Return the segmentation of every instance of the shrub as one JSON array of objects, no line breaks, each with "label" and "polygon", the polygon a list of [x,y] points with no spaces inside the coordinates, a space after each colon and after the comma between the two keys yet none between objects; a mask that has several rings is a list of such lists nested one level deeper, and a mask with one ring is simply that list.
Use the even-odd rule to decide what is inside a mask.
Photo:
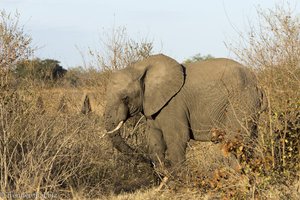
[{"label": "shrub", "polygon": [[[300,176],[299,172],[300,168],[300,156],[299,152],[300,148],[300,89],[300,22],[298,17],[288,8],[284,5],[277,6],[272,10],[264,10],[258,9],[259,27],[251,26],[250,32],[238,42],[228,46],[240,60],[255,71],[258,77],[261,87],[265,90],[267,101],[267,111],[262,114],[259,122],[260,142],[260,156],[263,164],[261,170],[258,174],[264,175],[262,179],[257,178],[256,183],[262,187],[260,189],[285,182],[293,183]],[[284,189],[284,195],[290,193]],[[267,182],[267,186],[263,184]]]}]

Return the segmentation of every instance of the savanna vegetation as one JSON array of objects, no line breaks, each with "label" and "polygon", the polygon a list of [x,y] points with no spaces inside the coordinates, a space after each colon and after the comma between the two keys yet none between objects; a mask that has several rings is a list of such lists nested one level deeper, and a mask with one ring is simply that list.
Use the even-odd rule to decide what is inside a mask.
[{"label": "savanna vegetation", "polygon": [[[253,26],[248,33],[242,33],[240,38],[226,44],[239,61],[254,71],[267,96],[267,109],[263,112],[259,121],[259,145],[254,148],[246,146],[240,140],[217,144],[191,141],[188,147],[187,161],[178,177],[158,190],[156,189],[162,174],[169,173],[165,171],[156,171],[146,165],[116,151],[109,142],[103,124],[102,114],[105,101],[106,84],[112,70],[119,69],[153,54],[153,43],[145,39],[137,41],[127,36],[125,28],[116,28],[105,34],[98,50],[91,49],[89,53],[93,61],[82,67],[76,67],[65,70],[58,61],[49,59],[42,60],[34,57],[34,53],[37,49],[31,43],[32,39],[19,22],[20,16],[1,11],[0,16],[0,187],[1,198],[20,198],[31,195],[30,198],[68,198],[81,199],[88,198],[111,199],[274,199],[300,199],[300,193],[300,22],[295,13],[284,7],[277,7],[272,10],[258,10],[259,26]],[[147,154],[144,131],[144,118],[139,116],[128,121],[122,131],[123,136],[130,145]],[[240,169],[233,169],[227,166],[227,159],[232,153],[240,159]],[[203,56],[197,54],[184,62],[193,62],[212,58],[212,55]]]}]

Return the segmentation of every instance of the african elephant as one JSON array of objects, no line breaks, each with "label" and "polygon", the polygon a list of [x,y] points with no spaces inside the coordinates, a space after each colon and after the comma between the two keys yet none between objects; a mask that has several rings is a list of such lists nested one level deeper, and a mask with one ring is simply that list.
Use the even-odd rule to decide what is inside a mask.
[{"label": "african elephant", "polygon": [[249,70],[233,60],[222,58],[213,59],[187,64],[181,64],[166,55],[158,54],[147,58],[123,69],[113,72],[107,90],[107,103],[104,115],[106,129],[115,148],[126,154],[135,154],[134,150],[121,138],[119,129],[127,119],[141,112],[146,118],[147,124],[146,133],[148,137],[148,142],[151,161],[155,163],[168,161],[172,166],[183,162],[185,158],[185,151],[189,140],[212,141],[215,130],[224,130],[228,138],[243,134],[255,139],[257,135],[255,122],[261,109],[263,93],[258,87],[255,76]]}]

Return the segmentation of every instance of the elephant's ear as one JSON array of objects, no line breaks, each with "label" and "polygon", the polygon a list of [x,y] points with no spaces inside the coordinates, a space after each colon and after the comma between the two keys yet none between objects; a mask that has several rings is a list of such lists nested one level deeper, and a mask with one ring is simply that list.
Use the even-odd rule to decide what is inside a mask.
[{"label": "elephant's ear", "polygon": [[143,111],[146,116],[150,116],[156,113],[175,95],[179,92],[184,83],[184,73],[183,68],[178,62],[171,58],[161,54],[147,58],[144,64],[147,65],[145,69],[146,69],[142,79],[144,85],[143,98],[144,96],[143,103]]}]

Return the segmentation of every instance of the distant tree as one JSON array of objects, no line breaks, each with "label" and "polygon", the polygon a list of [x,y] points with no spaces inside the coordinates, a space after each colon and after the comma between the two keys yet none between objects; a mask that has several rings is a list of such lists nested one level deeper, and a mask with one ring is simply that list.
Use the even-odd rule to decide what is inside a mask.
[{"label": "distant tree", "polygon": [[43,60],[39,59],[35,59],[31,60],[26,60],[18,63],[15,70],[15,75],[19,78],[24,79],[29,78],[37,80],[48,81],[55,81],[64,76],[67,71],[67,70],[60,66],[59,61],[51,59],[47,59]]},{"label": "distant tree", "polygon": [[209,54],[205,55],[202,55],[199,53],[195,55],[190,58],[187,59],[182,62],[185,63],[193,63],[193,62],[206,60],[214,58],[213,56]]},{"label": "distant tree", "polygon": [[44,59],[46,60],[41,60],[39,65],[37,66],[36,70],[39,70],[35,72],[40,75],[41,75],[44,80],[56,80],[63,77],[67,71],[67,70],[60,66],[60,62],[56,60],[50,59]]}]

